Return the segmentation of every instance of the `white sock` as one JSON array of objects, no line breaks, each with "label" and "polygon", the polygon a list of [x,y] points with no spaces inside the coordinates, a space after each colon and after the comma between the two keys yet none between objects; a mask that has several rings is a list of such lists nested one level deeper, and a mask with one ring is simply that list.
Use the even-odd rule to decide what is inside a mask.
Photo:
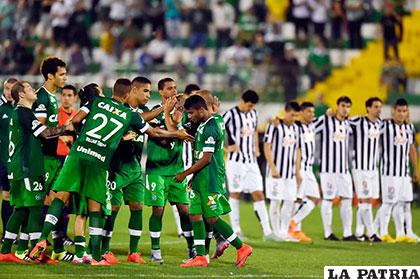
[{"label": "white sock", "polygon": [[411,208],[411,204],[410,202],[406,202],[404,205],[403,209],[404,211],[404,219],[406,231],[406,234],[409,236],[414,235],[414,233],[412,229],[412,217]]},{"label": "white sock", "polygon": [[240,226],[239,206],[240,201],[239,200],[239,199],[230,198],[229,201],[231,207],[230,218],[233,231],[237,234],[242,232]]},{"label": "white sock", "polygon": [[332,233],[332,201],[330,200],[322,200],[321,205],[321,214],[324,230],[324,236],[325,238],[329,237]]},{"label": "white sock", "polygon": [[359,205],[360,217],[362,222],[366,227],[368,236],[370,237],[374,235],[375,233],[373,229],[373,224],[372,207],[371,203],[360,203]]},{"label": "white sock", "polygon": [[[302,201],[301,203],[295,202],[294,205],[293,212],[292,216],[295,216],[300,210],[305,203],[307,201]],[[295,219],[297,225],[295,231],[301,231],[301,222],[297,222]]]},{"label": "white sock", "polygon": [[[301,224],[302,220],[308,216],[312,211],[315,207],[315,205],[312,201],[308,199],[302,206],[298,212],[293,216],[293,219],[296,223]],[[300,231],[300,227],[295,230]]]},{"label": "white sock", "polygon": [[281,201],[277,200],[270,200],[269,210],[269,214],[272,228],[273,232],[278,235],[280,232],[280,207]]},{"label": "white sock", "polygon": [[260,200],[262,201],[256,201],[253,203],[253,207],[255,212],[256,213],[263,230],[264,235],[266,236],[271,234],[272,232],[272,228],[271,230],[269,219],[265,202],[265,200]]},{"label": "white sock", "polygon": [[391,216],[391,212],[392,210],[393,204],[389,203],[383,203],[380,210],[380,235],[381,237],[388,234],[388,227]]},{"label": "white sock", "polygon": [[341,200],[340,211],[342,220],[343,232],[343,237],[348,237],[352,235],[352,219],[353,215],[352,208],[352,199],[344,198]]},{"label": "white sock", "polygon": [[280,235],[283,236],[287,236],[288,229],[290,220],[292,216],[293,210],[293,201],[284,200],[283,203],[280,213]]},{"label": "white sock", "polygon": [[356,212],[356,228],[355,235],[358,236],[362,236],[364,233],[364,226],[362,218],[362,212],[360,205],[362,204],[359,204],[359,205]]},{"label": "white sock", "polygon": [[394,207],[392,213],[394,220],[396,232],[396,237],[400,237],[405,235],[404,228],[404,202],[398,202]]},{"label": "white sock", "polygon": [[178,235],[184,234],[183,233],[183,231],[181,227],[180,219],[179,214],[177,208],[177,206],[175,205],[170,206],[172,207],[173,214],[175,221],[177,229]]},{"label": "white sock", "polygon": [[[377,209],[376,215],[374,219],[373,226],[373,230],[376,235],[379,236],[380,234],[379,229],[380,231],[381,214],[382,204],[380,207],[379,205],[378,211]],[[372,214],[373,216],[373,213]]]}]

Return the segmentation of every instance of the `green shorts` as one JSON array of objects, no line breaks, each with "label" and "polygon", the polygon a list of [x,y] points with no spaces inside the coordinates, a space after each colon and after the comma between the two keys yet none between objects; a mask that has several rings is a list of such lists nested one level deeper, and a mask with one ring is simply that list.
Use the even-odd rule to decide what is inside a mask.
[{"label": "green shorts", "polygon": [[146,175],[146,185],[145,190],[144,201],[147,206],[165,206],[167,200],[172,204],[177,203],[184,204],[188,204],[188,199],[186,187],[186,179],[182,182],[177,182],[174,180],[174,176],[164,176],[153,174],[149,174],[151,175]]},{"label": "green shorts", "polygon": [[110,171],[107,183],[109,189],[111,194],[111,204],[114,206],[121,206],[124,201],[126,203],[131,202],[143,203],[144,199],[144,191],[145,185],[140,166],[137,163],[133,164],[129,163],[123,165],[119,171],[115,172]]},{"label": "green shorts", "polygon": [[221,205],[222,209],[222,214],[220,215],[225,215],[231,212],[231,209],[230,204],[228,200],[224,194],[221,194],[219,198],[219,201]]},{"label": "green shorts", "polygon": [[221,200],[223,196],[218,193],[212,193],[205,191],[198,191],[190,189],[188,194],[190,202],[189,213],[191,215],[203,215],[204,218],[208,218],[217,217],[225,213],[223,211],[224,209]]},{"label": "green shorts", "polygon": [[82,197],[77,194],[73,193],[71,196],[69,204],[69,206],[71,214],[77,215],[88,216],[88,200],[86,197]]},{"label": "green shorts", "polygon": [[90,199],[102,204],[102,208],[105,214],[110,215],[111,211],[110,194],[106,185],[108,172],[104,169],[100,168],[93,163],[75,156],[69,155],[64,163],[63,167],[58,176],[52,188],[55,192],[63,191],[78,194],[81,200],[85,198]]},{"label": "green shorts", "polygon": [[49,190],[51,189],[54,182],[58,176],[60,169],[60,165],[61,165],[60,161],[56,158],[51,156],[44,156],[44,161],[45,181],[45,186],[47,194],[48,194]]},{"label": "green shorts", "polygon": [[40,206],[44,204],[44,199],[46,195],[46,191],[43,185],[44,178],[25,178],[21,180],[11,181],[10,184],[10,204],[17,208],[23,207]]}]

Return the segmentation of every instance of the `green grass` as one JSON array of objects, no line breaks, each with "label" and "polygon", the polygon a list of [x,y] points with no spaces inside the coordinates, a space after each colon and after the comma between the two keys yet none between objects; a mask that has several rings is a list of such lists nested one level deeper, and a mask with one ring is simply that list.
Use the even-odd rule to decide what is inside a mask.
[{"label": "green grass", "polygon": [[[250,277],[281,278],[323,278],[323,266],[331,265],[420,265],[420,244],[384,244],[328,242],[322,240],[322,224],[319,210],[315,210],[303,224],[303,230],[314,239],[314,244],[262,242],[262,232],[254,214],[250,203],[243,203],[241,210],[241,221],[244,232],[249,239],[248,243],[253,246],[254,250],[245,267],[238,269],[234,265],[236,255],[233,248],[229,248],[223,257],[210,263],[208,268],[180,268],[179,265],[187,256],[185,240],[177,237],[171,210],[167,210],[165,214],[162,242],[162,254],[166,263],[162,265],[150,264],[150,241],[147,227],[150,210],[146,209],[144,213],[144,226],[140,250],[147,263],[143,265],[138,265],[125,262],[128,245],[128,211],[125,207],[118,216],[111,246],[113,251],[123,263],[110,267],[91,267],[87,265],[76,266],[66,263],[51,265],[12,264],[6,263],[0,264],[0,278],[48,278],[65,277],[74,278],[103,277],[118,277],[189,278],[207,277],[220,278]],[[413,208],[413,219],[416,233],[420,234],[419,220],[420,216],[420,208]],[[338,210],[334,210],[334,230],[338,235],[342,234]]]}]

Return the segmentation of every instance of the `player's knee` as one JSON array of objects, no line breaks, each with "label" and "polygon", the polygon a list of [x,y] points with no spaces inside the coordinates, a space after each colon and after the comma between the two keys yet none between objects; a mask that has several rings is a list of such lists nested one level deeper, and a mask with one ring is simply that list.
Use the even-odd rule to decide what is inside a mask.
[{"label": "player's knee", "polygon": [[2,200],[5,201],[9,201],[10,199],[10,192],[8,191],[2,191]]},{"label": "player's knee", "polygon": [[[120,208],[120,206],[118,206],[114,205],[113,207],[112,205],[112,211],[114,212],[118,212]],[[131,210],[131,205],[130,208]]]},{"label": "player's knee", "polygon": [[188,216],[189,212],[188,207],[188,205],[184,204],[179,204],[177,207],[178,211],[180,215]]},{"label": "player's knee", "polygon": [[[141,203],[135,202],[129,202],[129,207],[131,211],[138,211],[143,209],[143,205]],[[119,207],[118,208],[119,210]]]},{"label": "player's knee", "polygon": [[230,193],[230,198],[235,199],[240,199],[240,193]]},{"label": "player's knee", "polygon": [[219,217],[212,217],[210,218],[206,218],[206,223],[208,223],[210,225],[214,225],[216,222],[218,218]]},{"label": "player's knee", "polygon": [[190,221],[193,222],[197,222],[202,220],[202,216],[200,215],[189,215]]},{"label": "player's knee", "polygon": [[161,217],[163,214],[164,208],[162,207],[153,207],[152,212],[153,215],[159,217]]},{"label": "player's knee", "polygon": [[55,198],[56,198],[60,199],[63,203],[67,203],[69,201],[70,197],[70,193],[68,192],[58,192],[55,194]]},{"label": "player's knee", "polygon": [[264,195],[262,191],[256,191],[252,193],[252,197],[254,201],[260,201],[265,199]]}]

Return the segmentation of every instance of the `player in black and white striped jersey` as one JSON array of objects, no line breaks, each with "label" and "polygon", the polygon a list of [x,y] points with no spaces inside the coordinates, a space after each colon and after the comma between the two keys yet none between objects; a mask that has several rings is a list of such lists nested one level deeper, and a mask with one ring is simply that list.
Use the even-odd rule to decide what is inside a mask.
[{"label": "player in black and white striped jersey", "polygon": [[235,232],[243,237],[242,231],[240,227],[239,208],[240,192],[246,192],[250,193],[254,201],[253,206],[263,230],[265,240],[280,240],[273,233],[270,226],[267,210],[265,204],[265,199],[263,191],[263,185],[261,173],[257,162],[257,158],[260,154],[258,144],[258,136],[257,132],[258,116],[255,107],[258,102],[259,98],[256,91],[248,90],[243,93],[239,104],[226,112],[223,116],[225,124],[228,148],[228,159],[226,163],[226,173],[230,197],[229,199],[232,210],[230,214],[232,227]]},{"label": "player in black and white striped jersey", "polygon": [[299,142],[300,140],[301,159],[300,176],[301,174],[302,182],[298,190],[298,199],[302,201],[302,203],[298,203],[298,208],[291,220],[289,230],[289,234],[293,237],[305,242],[312,242],[311,238],[305,235],[301,230],[301,221],[308,216],[320,201],[320,193],[317,181],[313,172],[313,166],[315,158],[315,128],[313,122],[315,110],[313,104],[309,102],[303,102],[300,107],[300,120],[297,124],[299,128],[300,135]]},{"label": "player in black and white striped jersey", "polygon": [[337,101],[337,111],[335,116],[324,115],[318,118],[315,122],[315,132],[321,136],[320,157],[320,170],[321,188],[323,193],[323,197],[321,205],[321,213],[324,229],[324,236],[325,240],[339,240],[332,232],[332,201],[337,196],[341,197],[341,204],[340,209],[343,227],[343,241],[357,241],[357,239],[352,233],[352,199],[353,195],[352,182],[349,170],[349,138],[351,130],[348,118],[352,103],[350,99],[346,96],[342,96]]},{"label": "player in black and white striped jersey", "polygon": [[[284,118],[279,120],[278,125],[271,123],[267,126],[264,137],[264,153],[267,161],[266,176],[266,194],[268,199],[270,199],[270,208],[269,210],[271,223],[274,231],[283,241],[298,241],[288,236],[288,229],[289,223],[293,210],[293,206],[297,196],[298,185],[301,181],[300,172],[300,161],[297,159],[300,158],[299,141],[299,128],[295,121],[299,114],[300,108],[299,103],[292,101],[286,104],[285,109]],[[280,206],[283,201],[283,203],[280,211]]]},{"label": "player in black and white striped jersey", "polygon": [[[356,236],[359,240],[368,240],[377,242],[380,241],[374,230],[372,208],[372,199],[379,199],[379,178],[378,169],[380,132],[382,123],[380,116],[382,105],[382,101],[376,97],[372,97],[367,100],[365,104],[367,112],[367,116],[351,118],[350,122],[352,130],[352,148],[351,152],[353,156],[352,164],[353,168],[352,174],[356,192],[359,201],[357,213]],[[368,233],[367,239],[363,236],[365,225]]]},{"label": "player in black and white striped jersey", "polygon": [[[392,119],[383,121],[383,128],[380,141],[382,149],[381,160],[381,175],[382,205],[380,211],[381,216],[380,225],[380,232],[381,240],[388,242],[416,242],[416,240],[405,234],[404,227],[404,209],[406,204],[411,202],[413,197],[412,186],[409,176],[409,162],[411,157],[413,163],[417,171],[417,157],[414,140],[414,129],[413,125],[407,123],[408,115],[408,102],[404,99],[398,99],[393,107],[393,114]],[[396,208],[393,215],[396,229],[396,238],[395,240],[388,234],[388,226],[390,219],[392,207]],[[418,181],[418,173],[414,172],[412,176],[413,181]]]}]

